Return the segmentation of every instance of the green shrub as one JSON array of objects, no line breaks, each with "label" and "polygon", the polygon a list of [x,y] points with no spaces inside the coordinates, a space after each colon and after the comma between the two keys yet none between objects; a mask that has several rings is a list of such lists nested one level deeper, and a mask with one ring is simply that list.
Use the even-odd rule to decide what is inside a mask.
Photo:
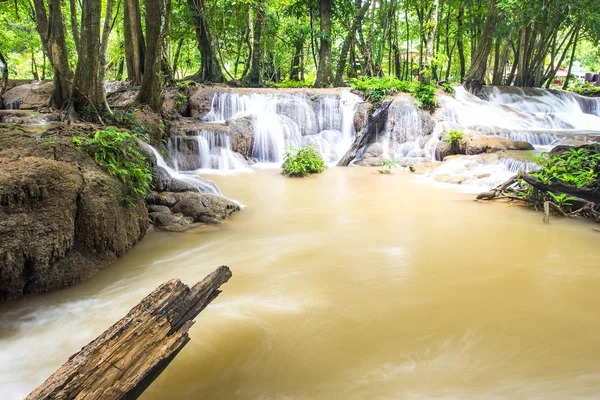
[{"label": "green shrub", "polygon": [[320,154],[311,147],[307,146],[300,149],[291,148],[284,156],[283,175],[302,177],[312,173],[320,173],[324,171],[325,163]]},{"label": "green shrub", "polygon": [[454,86],[451,84],[446,82],[442,82],[440,85],[445,92],[451,95],[454,95],[454,90],[455,92]]},{"label": "green shrub", "polygon": [[383,174],[390,174],[392,168],[397,168],[397,163],[391,158],[386,161],[382,160],[379,161],[380,165],[380,167],[379,172]]},{"label": "green shrub", "polygon": [[582,84],[577,83],[572,87],[567,90],[572,91],[584,96],[589,95],[593,95],[597,93],[600,93],[600,88],[589,82],[586,82]]},{"label": "green shrub", "polygon": [[353,89],[361,92],[367,101],[372,102],[377,105],[385,96],[389,96],[400,92],[411,93],[415,100],[416,105],[420,108],[431,110],[435,109],[437,105],[435,98],[437,90],[436,85],[427,85],[414,81],[404,81],[392,76],[386,76],[382,77],[363,77],[350,80]]},{"label": "green shrub", "polygon": [[302,81],[284,80],[285,81],[274,83],[272,83],[272,86],[279,88],[292,88],[311,87],[313,83],[306,80]]},{"label": "green shrub", "polygon": [[135,114],[131,112],[125,111],[115,111],[112,113],[104,115],[103,118],[105,123],[116,126],[116,127],[125,128],[144,138],[146,141],[150,141],[149,136],[149,128],[139,122]]},{"label": "green shrub", "polygon": [[598,166],[600,163],[600,153],[596,153],[583,148],[576,149],[570,148],[571,149],[549,156],[544,152],[539,157],[533,156],[534,160],[540,165],[541,169],[530,174],[536,176],[543,184],[550,184],[559,182],[580,188],[584,188],[598,184]]},{"label": "green shrub", "polygon": [[446,135],[445,140],[447,143],[453,146],[457,145],[463,138],[465,134],[461,131],[454,130],[450,130]]},{"label": "green shrub", "polygon": [[435,85],[419,84],[413,94],[416,103],[418,107],[426,110],[433,111],[437,106],[436,97],[437,89]]},{"label": "green shrub", "polygon": [[97,130],[92,138],[77,136],[72,139],[76,147],[84,149],[100,165],[106,168],[110,174],[118,177],[127,187],[127,193],[123,199],[126,205],[134,206],[137,200],[143,197],[150,191],[152,179],[151,166],[138,149],[136,141],[136,135],[110,126],[105,130]]}]

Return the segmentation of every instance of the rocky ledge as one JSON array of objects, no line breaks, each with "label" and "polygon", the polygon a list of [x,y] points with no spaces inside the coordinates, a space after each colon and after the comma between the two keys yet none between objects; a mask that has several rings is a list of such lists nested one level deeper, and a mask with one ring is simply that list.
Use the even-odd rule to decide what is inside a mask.
[{"label": "rocky ledge", "polygon": [[76,135],[89,134],[94,128],[87,127],[53,128],[45,131],[25,129],[16,125],[0,124],[0,238],[0,300],[12,299],[31,293],[53,290],[69,286],[86,279],[107,266],[134,246],[146,233],[148,226],[148,213],[143,200],[139,200],[134,206],[125,206],[122,199],[126,189],[116,177],[110,175],[91,158],[73,146],[72,137]]}]

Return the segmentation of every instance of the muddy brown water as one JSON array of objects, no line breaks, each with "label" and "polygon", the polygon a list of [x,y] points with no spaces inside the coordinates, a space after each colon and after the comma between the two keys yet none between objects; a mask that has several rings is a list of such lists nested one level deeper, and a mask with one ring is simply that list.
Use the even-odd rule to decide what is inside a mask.
[{"label": "muddy brown water", "polygon": [[307,179],[288,179],[269,169],[227,176],[211,176],[225,194],[248,206],[223,225],[184,233],[151,233],[125,257],[87,282],[59,292],[26,298],[0,306],[0,398],[19,399],[42,382],[71,355],[107,328],[163,281],[176,277],[191,285],[221,264],[229,265],[234,275],[221,294],[199,317],[191,332],[191,341],[141,398],[148,400],[165,399],[540,399],[597,398],[600,394],[600,236],[591,222],[553,218],[547,226],[538,213],[519,207],[474,202],[472,195],[420,181],[402,170],[386,176],[365,168],[333,168]]}]

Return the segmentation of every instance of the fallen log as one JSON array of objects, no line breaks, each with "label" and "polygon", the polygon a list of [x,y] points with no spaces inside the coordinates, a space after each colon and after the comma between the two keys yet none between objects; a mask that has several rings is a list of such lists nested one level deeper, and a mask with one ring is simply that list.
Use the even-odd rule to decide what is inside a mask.
[{"label": "fallen log", "polygon": [[232,274],[228,267],[222,265],[200,282],[190,288],[176,278],[161,285],[139,303],[123,318],[73,356],[40,386],[29,395],[25,400],[40,399],[100,399],[104,400],[121,399],[136,399],[158,376],[189,341],[188,331],[194,322],[193,320],[221,291],[217,289],[231,278]]},{"label": "fallen log", "polygon": [[355,158],[358,151],[362,148],[369,144],[373,136],[375,136],[384,128],[387,121],[388,109],[392,103],[392,101],[387,101],[380,106],[370,118],[366,126],[356,138],[352,146],[351,147],[338,163],[337,166],[348,166]]}]

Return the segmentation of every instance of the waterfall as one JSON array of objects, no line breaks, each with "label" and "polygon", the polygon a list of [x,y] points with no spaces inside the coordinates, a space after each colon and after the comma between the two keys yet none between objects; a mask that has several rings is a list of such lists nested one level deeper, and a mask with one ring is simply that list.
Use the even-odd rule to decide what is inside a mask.
[{"label": "waterfall", "polygon": [[168,144],[169,153],[174,165],[176,171],[188,171],[202,169],[212,169],[225,170],[244,169],[248,166],[242,156],[232,151],[231,138],[227,133],[211,130],[198,130],[191,134],[184,135],[176,133],[172,134],[169,139]]},{"label": "waterfall", "polygon": [[262,162],[281,163],[288,148],[301,146],[305,144],[314,146],[328,163],[335,163],[340,159],[352,142],[355,135],[354,124],[354,113],[361,98],[347,91],[343,91],[337,94],[311,95],[302,92],[298,93],[283,92],[279,93],[268,92],[258,93],[223,91],[214,94],[211,103],[211,109],[201,120],[209,122],[221,122],[249,115],[253,116],[254,143],[250,156]]},{"label": "waterfall", "polygon": [[186,183],[196,188],[199,192],[218,195],[222,195],[217,186],[212,182],[202,178],[197,175],[187,174],[176,171],[169,166],[158,151],[152,146],[148,145],[156,157],[157,165],[167,171],[167,172],[172,179],[176,179]]}]

